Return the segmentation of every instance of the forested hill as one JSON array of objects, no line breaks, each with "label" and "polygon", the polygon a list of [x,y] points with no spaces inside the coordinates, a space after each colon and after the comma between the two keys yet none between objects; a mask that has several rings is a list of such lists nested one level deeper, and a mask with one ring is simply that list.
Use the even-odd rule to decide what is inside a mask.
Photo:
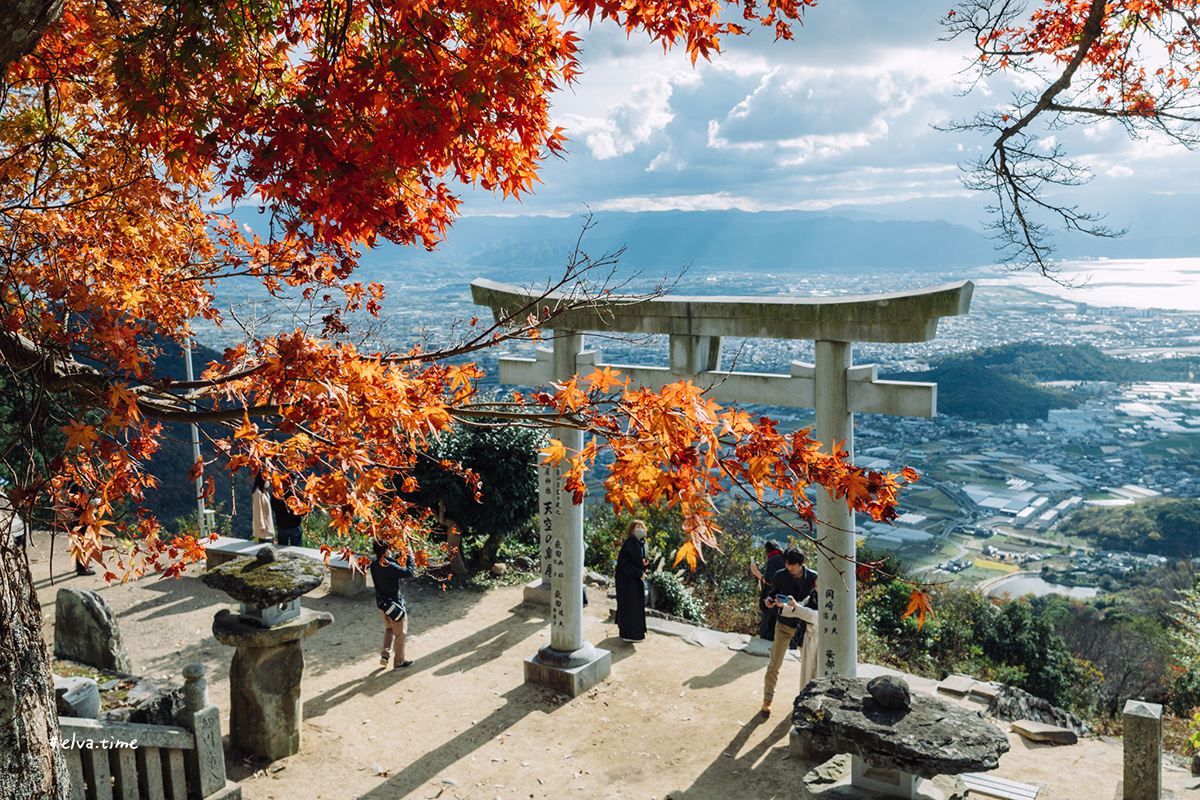
[{"label": "forested hill", "polygon": [[1079,511],[1060,527],[1060,535],[1082,537],[1100,549],[1155,553],[1170,557],[1194,557],[1200,555],[1200,499],[1156,499],[1113,508],[1092,508]]},{"label": "forested hill", "polygon": [[1200,358],[1175,358],[1149,362],[1142,362],[1112,357],[1091,345],[1053,345],[1034,342],[1018,342],[941,357],[932,364],[937,367],[974,366],[1027,381],[1059,381],[1068,380],[1125,382],[1136,381],[1161,381],[1188,382],[1200,377]]},{"label": "forested hill", "polygon": [[1051,408],[1074,408],[1079,402],[1073,394],[1050,387],[1039,386],[1037,382],[1058,381],[1165,381],[1188,382],[1200,378],[1200,358],[1166,359],[1154,362],[1140,362],[1111,357],[1092,345],[1050,345],[1034,342],[1019,342],[941,357],[932,361],[930,370],[885,374],[885,379],[933,382],[938,383],[938,411],[951,416],[987,422],[1030,422],[1045,418]]}]

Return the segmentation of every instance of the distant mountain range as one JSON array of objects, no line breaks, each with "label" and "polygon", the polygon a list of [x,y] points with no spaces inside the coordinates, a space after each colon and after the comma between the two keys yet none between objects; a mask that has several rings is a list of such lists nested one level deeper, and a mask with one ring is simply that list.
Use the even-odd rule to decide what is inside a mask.
[{"label": "distant mountain range", "polygon": [[[942,222],[863,219],[800,211],[754,212],[730,211],[600,212],[593,216],[594,227],[582,238],[581,249],[594,258],[625,246],[622,262],[640,269],[678,271],[681,267],[756,270],[799,273],[897,268],[916,270],[987,264],[994,260],[993,248],[987,238],[965,226]],[[386,244],[373,249],[362,261],[368,269],[443,267],[447,265],[505,273],[515,278],[540,278],[562,269],[580,236],[584,221],[581,216],[563,217],[466,217],[458,220],[436,253]]]},{"label": "distant mountain range", "polygon": [[[749,270],[796,274],[881,270],[934,271],[994,264],[997,257],[993,242],[969,213],[948,199],[864,207],[841,207],[824,212],[786,211],[747,212],[738,210],[631,212],[595,212],[592,227],[582,239],[581,249],[593,258],[625,247],[621,263],[625,268],[676,273],[685,265],[695,270]],[[501,273],[515,280],[541,279],[561,271],[583,230],[583,216],[480,216],[459,218],[435,252],[382,242],[363,256],[363,278],[383,281],[395,267],[437,273],[452,269],[472,274]],[[1118,240],[1056,233],[1056,258],[1121,257],[1157,258],[1200,255],[1200,233],[1188,217],[1189,199],[1162,197],[1134,208],[1112,210],[1111,221],[1114,226],[1130,225],[1130,234]],[[254,229],[264,220],[252,209],[242,207],[234,216]]]}]

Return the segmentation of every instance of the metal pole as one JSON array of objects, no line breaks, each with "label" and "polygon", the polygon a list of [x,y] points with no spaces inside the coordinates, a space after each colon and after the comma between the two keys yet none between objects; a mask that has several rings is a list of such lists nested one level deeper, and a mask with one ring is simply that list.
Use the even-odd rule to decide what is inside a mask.
[{"label": "metal pole", "polygon": [[[203,491],[203,482],[202,475],[198,474],[195,480],[195,487],[198,510],[198,528],[200,536],[205,536],[209,534]],[[192,343],[189,336],[185,341],[184,353],[186,368],[186,380],[191,383],[194,379],[192,360]],[[190,424],[193,455],[193,464],[199,462],[200,458],[199,434],[198,427],[194,422]]]}]

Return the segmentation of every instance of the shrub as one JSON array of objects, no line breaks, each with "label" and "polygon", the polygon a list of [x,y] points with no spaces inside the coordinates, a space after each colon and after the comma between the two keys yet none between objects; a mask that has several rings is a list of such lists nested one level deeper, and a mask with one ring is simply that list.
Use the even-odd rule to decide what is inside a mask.
[{"label": "shrub", "polygon": [[660,571],[647,574],[647,580],[652,586],[656,587],[665,604],[663,611],[687,620],[704,623],[705,617],[702,605],[687,587],[685,587],[676,573],[668,571]]}]

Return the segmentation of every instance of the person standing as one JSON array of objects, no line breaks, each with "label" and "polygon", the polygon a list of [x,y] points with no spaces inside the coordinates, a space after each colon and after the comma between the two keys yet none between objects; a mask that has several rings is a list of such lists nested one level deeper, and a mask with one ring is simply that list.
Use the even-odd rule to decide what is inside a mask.
[{"label": "person standing", "polygon": [[643,579],[648,564],[645,547],[646,524],[641,520],[634,520],[628,526],[626,539],[621,548],[616,562],[615,577],[617,601],[617,619],[620,636],[624,642],[637,643],[644,641],[646,629],[645,616],[645,588]]},{"label": "person standing", "polygon": [[783,552],[779,544],[774,540],[765,540],[764,545],[766,560],[761,570],[756,563],[751,563],[750,571],[758,579],[760,591],[759,606],[761,615],[757,635],[758,637],[769,641],[773,640],[776,617],[776,613],[766,605],[766,600],[771,592],[771,581],[776,572],[784,568]]},{"label": "person standing", "polygon": [[[68,534],[68,544],[70,544],[70,534],[79,528],[80,524],[79,514],[75,504],[75,496],[82,494],[82,489],[73,481],[60,487],[55,499],[55,522]],[[95,575],[95,571],[90,568],[87,563],[74,558],[75,572],[76,576],[90,576]]]},{"label": "person standing", "polygon": [[800,660],[801,665],[800,688],[801,692],[817,675],[818,633],[818,599],[815,589],[802,604],[797,597],[791,597],[788,603],[777,608],[781,617],[789,619],[799,619],[800,625],[804,630],[800,632],[801,640]]},{"label": "person standing", "polygon": [[412,578],[415,572],[415,559],[410,548],[408,552],[406,565],[402,566],[396,561],[389,558],[390,546],[387,542],[376,540],[373,545],[375,558],[370,565],[370,572],[375,589],[377,606],[383,618],[385,630],[379,665],[386,667],[394,649],[394,669],[402,669],[412,665],[413,661],[405,659],[405,645],[409,617],[405,600],[399,582],[401,578]]},{"label": "person standing", "polygon": [[302,542],[302,526],[305,512],[296,513],[290,508],[288,500],[296,496],[291,476],[285,476],[281,487],[282,496],[271,495],[270,502],[271,511],[274,517],[276,530],[276,543],[281,545],[301,546]]},{"label": "person standing", "polygon": [[[784,554],[785,568],[776,572],[772,579],[771,595],[764,601],[768,608],[775,609],[789,604],[789,599],[804,603],[816,587],[817,574],[805,567],[805,557],[798,549],[790,548]],[[791,641],[801,623],[799,619],[777,616],[768,666],[764,681],[764,694],[761,712],[765,717],[770,715],[781,666]]]},{"label": "person standing", "polygon": [[275,529],[271,504],[272,497],[267,489],[265,479],[261,472],[256,476],[253,486],[251,502],[252,524],[252,537],[254,542],[273,542],[275,537]]}]

